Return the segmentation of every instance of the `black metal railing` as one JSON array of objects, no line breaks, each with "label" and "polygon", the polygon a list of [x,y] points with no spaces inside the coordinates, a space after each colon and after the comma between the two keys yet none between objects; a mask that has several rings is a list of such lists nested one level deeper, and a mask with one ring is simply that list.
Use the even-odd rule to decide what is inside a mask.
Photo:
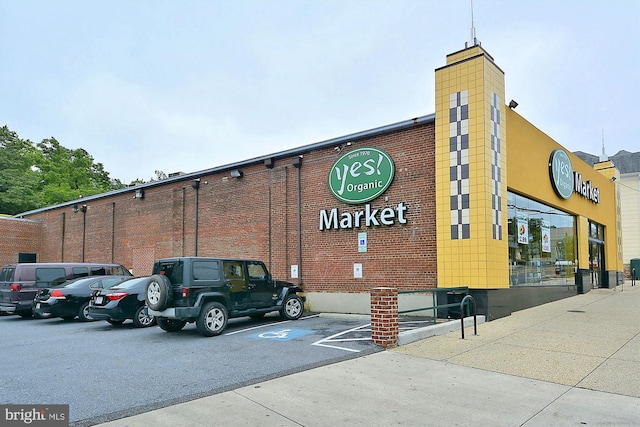
[{"label": "black metal railing", "polygon": [[[474,323],[474,335],[477,335],[477,312],[475,299],[469,293],[469,287],[456,287],[452,288],[433,288],[414,290],[406,290],[398,291],[398,295],[405,294],[431,294],[431,305],[427,306],[401,310],[398,310],[398,316],[403,315],[420,312],[426,317],[431,317],[434,324],[437,322],[438,314],[441,310],[447,310],[447,316],[442,317],[448,317],[449,309],[454,308],[457,315],[459,309],[461,324],[462,339],[464,339],[464,320],[467,310],[465,310],[465,303],[469,308],[469,316],[473,315]],[[449,302],[449,295],[454,297],[451,299],[456,299],[463,295],[462,300]],[[437,303],[442,299],[441,294],[446,294],[446,303]],[[398,298],[398,304],[400,308],[400,301]]]},{"label": "black metal railing", "polygon": [[[464,313],[465,315],[464,306],[465,302],[469,302],[472,303],[473,310],[474,328],[474,335],[478,335],[477,332],[477,319],[476,306],[475,299],[470,295],[466,295],[460,303],[461,321],[461,329],[462,339],[464,339]],[[471,315],[471,312],[468,313]]]},{"label": "black metal railing", "polygon": [[469,287],[455,287],[453,288],[431,288],[416,290],[406,290],[398,291],[398,295],[405,294],[431,294],[432,304],[429,306],[415,308],[397,311],[399,315],[420,312],[431,312],[433,315],[425,317],[432,317],[434,322],[435,322],[438,316],[438,311],[443,309],[456,308],[460,307],[460,301],[449,302],[442,304],[437,303],[441,294],[450,295],[450,293],[457,294],[467,296],[469,291]]}]

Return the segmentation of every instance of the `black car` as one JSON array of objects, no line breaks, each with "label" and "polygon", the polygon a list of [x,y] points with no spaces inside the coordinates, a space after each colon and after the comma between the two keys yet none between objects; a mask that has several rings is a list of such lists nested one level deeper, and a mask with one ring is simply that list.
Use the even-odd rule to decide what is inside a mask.
[{"label": "black car", "polygon": [[105,320],[112,324],[122,324],[126,319],[131,319],[136,327],[148,327],[156,325],[156,321],[155,317],[148,314],[148,310],[145,301],[145,293],[146,287],[150,280],[147,276],[138,278],[133,278],[106,289],[95,291],[91,299],[88,309],[88,313],[90,317],[96,320]]},{"label": "black car", "polygon": [[96,276],[77,279],[65,282],[56,287],[41,289],[36,296],[33,302],[33,310],[35,317],[45,318],[52,317],[60,317],[66,320],[70,320],[76,317],[83,321],[93,321],[88,312],[88,307],[91,296],[94,291],[111,287],[131,278],[131,276],[111,276]]}]

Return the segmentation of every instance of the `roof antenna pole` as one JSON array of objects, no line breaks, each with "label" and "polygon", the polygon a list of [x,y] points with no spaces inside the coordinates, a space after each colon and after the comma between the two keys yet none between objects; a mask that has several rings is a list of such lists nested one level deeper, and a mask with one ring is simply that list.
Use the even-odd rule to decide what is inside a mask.
[{"label": "roof antenna pole", "polygon": [[470,0],[471,14],[471,42],[473,43],[473,47],[477,45],[476,32],[474,24],[473,2],[473,0]]},{"label": "roof antenna pole", "polygon": [[604,133],[604,129],[602,129],[602,153],[600,157],[599,156],[599,161],[602,162],[608,160],[608,157],[605,152],[605,148]]}]

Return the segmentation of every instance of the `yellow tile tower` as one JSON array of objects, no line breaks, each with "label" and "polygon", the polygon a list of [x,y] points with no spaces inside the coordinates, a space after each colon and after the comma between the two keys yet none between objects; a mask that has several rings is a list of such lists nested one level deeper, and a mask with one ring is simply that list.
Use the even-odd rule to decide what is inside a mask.
[{"label": "yellow tile tower", "polygon": [[506,195],[507,191],[506,170],[506,138],[504,74],[497,66],[490,55],[477,43],[470,47],[447,56],[447,65],[436,70],[436,207],[438,262],[438,287],[468,286],[481,289],[508,288],[508,244]]}]

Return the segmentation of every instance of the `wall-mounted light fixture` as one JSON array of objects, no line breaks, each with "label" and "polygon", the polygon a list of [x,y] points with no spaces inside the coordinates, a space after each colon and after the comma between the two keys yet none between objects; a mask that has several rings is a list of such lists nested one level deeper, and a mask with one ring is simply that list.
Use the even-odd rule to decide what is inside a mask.
[{"label": "wall-mounted light fixture", "polygon": [[344,143],[336,147],[333,149],[339,153],[346,147],[348,147],[352,145],[352,142],[350,141],[345,143]]},{"label": "wall-mounted light fixture", "polygon": [[615,182],[617,178],[614,176],[611,178],[612,183],[613,182]]},{"label": "wall-mounted light fixture", "polygon": [[143,189],[137,189],[135,192],[134,199],[144,199],[145,195],[145,193]]},{"label": "wall-mounted light fixture", "polygon": [[508,105],[508,106],[510,109],[514,109],[519,105],[515,100],[511,100]]},{"label": "wall-mounted light fixture", "polygon": [[79,207],[77,203],[74,203],[72,206],[72,210],[75,214],[76,213],[79,211],[80,211],[84,213],[86,212],[88,208],[86,204],[84,204],[80,206]]},{"label": "wall-mounted light fixture", "polygon": [[242,178],[244,174],[242,170],[238,169],[232,169],[230,173],[232,178]]}]

